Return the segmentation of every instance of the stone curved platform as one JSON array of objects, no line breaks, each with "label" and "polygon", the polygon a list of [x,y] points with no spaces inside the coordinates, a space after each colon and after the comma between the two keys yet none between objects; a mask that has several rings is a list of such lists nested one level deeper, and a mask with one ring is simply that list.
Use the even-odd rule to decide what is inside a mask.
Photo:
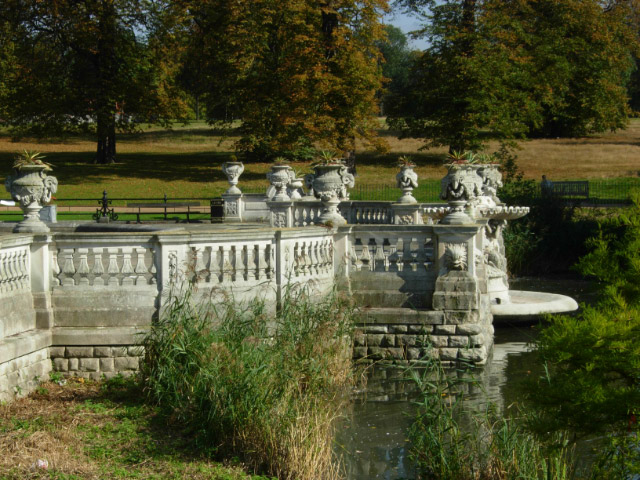
[{"label": "stone curved platform", "polygon": [[572,298],[564,295],[542,292],[511,290],[509,291],[510,303],[491,304],[491,313],[498,319],[516,317],[520,318],[524,317],[529,318],[545,314],[570,312],[578,309],[578,303]]}]

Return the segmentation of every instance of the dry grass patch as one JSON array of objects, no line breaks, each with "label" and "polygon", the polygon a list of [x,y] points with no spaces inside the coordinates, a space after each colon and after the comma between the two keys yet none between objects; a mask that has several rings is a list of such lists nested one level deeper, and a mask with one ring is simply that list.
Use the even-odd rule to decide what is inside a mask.
[{"label": "dry grass patch", "polygon": [[[171,130],[147,127],[142,133],[118,135],[118,164],[105,166],[93,164],[96,143],[87,135],[54,140],[22,139],[14,142],[8,134],[0,134],[0,175],[10,174],[13,154],[22,150],[34,150],[44,152],[49,162],[53,164],[60,183],[57,198],[99,198],[105,189],[111,197],[146,198],[161,198],[165,193],[171,198],[209,198],[220,195],[228,186],[220,167],[233,152],[233,143],[238,137],[224,137],[223,133],[200,122],[185,126],[177,125]],[[613,133],[576,139],[532,140],[521,142],[518,154],[518,163],[527,178],[539,179],[543,173],[552,179],[593,179],[638,176],[640,172],[640,119],[633,119],[628,129]],[[391,131],[381,129],[380,133],[390,144],[390,153],[380,154],[368,150],[362,145],[358,146],[357,185],[394,186],[397,158],[401,155],[411,155],[417,165],[416,170],[423,182],[440,179],[445,171],[442,165],[446,157],[446,147],[421,151],[422,139],[397,139]],[[247,192],[261,192],[266,190],[267,182],[265,175],[271,166],[268,162],[248,163],[240,181],[240,187]],[[311,171],[309,163],[292,163],[293,168],[304,174]],[[497,142],[489,142],[488,152],[498,149]],[[0,192],[0,198],[8,198],[8,192]]]},{"label": "dry grass patch", "polygon": [[[171,428],[164,419],[158,417],[155,409],[140,403],[141,393],[133,383],[125,382],[115,384],[86,382],[81,379],[70,379],[64,387],[52,382],[43,383],[36,393],[0,407],[0,479],[54,478],[59,479],[112,479],[116,478],[173,479],[217,479],[221,480],[260,479],[265,477],[251,476],[239,468],[222,466],[203,453],[198,454],[191,444],[190,433]],[[35,467],[37,460],[47,460],[48,469]]]}]

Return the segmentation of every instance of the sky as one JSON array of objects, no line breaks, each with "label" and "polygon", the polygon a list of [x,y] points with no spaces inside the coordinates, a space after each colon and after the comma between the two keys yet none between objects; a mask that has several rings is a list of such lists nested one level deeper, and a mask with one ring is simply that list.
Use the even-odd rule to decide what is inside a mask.
[{"label": "sky", "polygon": [[[401,29],[406,34],[413,30],[416,30],[420,28],[420,22],[414,17],[395,11],[393,11],[389,14],[385,15],[384,21]],[[421,50],[426,48],[427,43],[424,39],[416,40],[409,39],[410,47]]]}]

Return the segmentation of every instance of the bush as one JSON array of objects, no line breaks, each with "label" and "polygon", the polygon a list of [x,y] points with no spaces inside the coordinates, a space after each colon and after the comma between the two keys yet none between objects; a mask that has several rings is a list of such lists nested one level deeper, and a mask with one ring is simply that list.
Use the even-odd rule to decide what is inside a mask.
[{"label": "bush", "polygon": [[572,469],[565,448],[546,447],[520,425],[518,420],[499,417],[491,405],[484,411],[472,411],[464,405],[464,384],[470,381],[445,371],[437,359],[427,360],[425,370],[420,374],[414,370],[409,371],[420,389],[421,395],[416,419],[410,430],[411,451],[418,473],[426,478],[453,480],[553,479],[560,480],[571,478]]},{"label": "bush", "polygon": [[147,397],[180,422],[192,427],[198,440],[222,456],[238,456],[255,469],[282,479],[313,479],[336,478],[339,470],[332,457],[333,424],[344,398],[343,389],[351,381],[350,328],[353,310],[335,295],[315,302],[302,293],[288,292],[277,315],[268,314],[264,302],[256,301],[244,306],[236,305],[231,299],[218,305],[194,301],[193,288],[170,296],[161,316],[144,341],[146,356],[142,371]]},{"label": "bush", "polygon": [[631,417],[639,413],[640,396],[640,198],[635,194],[633,206],[621,215],[601,222],[599,234],[587,242],[592,251],[581,259],[576,268],[583,274],[591,276],[602,283],[602,298],[595,307],[585,307],[577,317],[555,316],[550,326],[544,329],[536,343],[537,350],[547,369],[546,374],[532,385],[530,394],[535,404],[541,407],[542,430],[569,427],[579,432],[617,433],[625,430]]}]

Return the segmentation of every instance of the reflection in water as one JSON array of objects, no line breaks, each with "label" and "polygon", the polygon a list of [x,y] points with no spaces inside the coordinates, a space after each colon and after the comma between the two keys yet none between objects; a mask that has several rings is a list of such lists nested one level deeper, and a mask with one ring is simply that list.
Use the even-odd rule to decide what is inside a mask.
[{"label": "reflection in water", "polygon": [[[413,384],[404,380],[404,369],[395,367],[378,367],[370,371],[368,377],[367,392],[354,400],[337,436],[339,447],[342,451],[348,478],[352,480],[379,479],[390,480],[411,479],[415,477],[408,454],[407,432],[413,420],[414,407],[411,403],[414,397]],[[531,369],[530,354],[527,346],[535,332],[531,327],[496,329],[493,357],[489,365],[475,373],[475,377],[481,387],[471,388],[468,397],[469,404],[485,404],[488,400],[502,409],[511,402],[503,397],[503,388],[508,381],[515,378],[507,379],[507,365],[518,357],[518,369],[508,369],[511,377],[525,376]]]},{"label": "reflection in water", "polygon": [[[337,442],[343,457],[348,480],[384,479],[389,480],[414,479],[415,475],[408,454],[407,433],[413,419],[414,408],[411,402],[414,385],[404,380],[404,369],[396,367],[376,367],[369,372],[366,392],[358,396],[350,406],[350,410],[337,435]],[[467,398],[470,404],[484,404],[489,401],[496,405],[502,411],[519,398],[518,380],[535,373],[539,368],[534,363],[534,357],[529,348],[529,344],[535,338],[536,330],[532,325],[514,325],[506,328],[496,328],[492,358],[486,367],[477,371],[474,375],[481,387],[471,389]],[[565,282],[561,285],[551,285],[552,291],[573,296],[576,300],[590,302],[595,298],[595,289],[586,282]],[[544,282],[527,279],[512,283],[512,288],[543,291]]]}]

